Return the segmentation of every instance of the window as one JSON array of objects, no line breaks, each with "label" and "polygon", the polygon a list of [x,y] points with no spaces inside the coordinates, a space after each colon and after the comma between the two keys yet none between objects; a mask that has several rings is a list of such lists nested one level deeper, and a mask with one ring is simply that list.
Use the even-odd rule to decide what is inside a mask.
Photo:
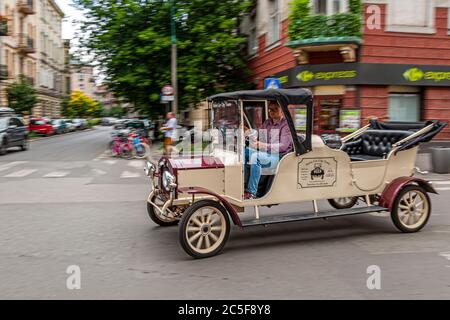
[{"label": "window", "polygon": [[270,12],[269,21],[269,36],[268,43],[269,45],[274,43],[280,39],[280,30],[279,11],[278,4],[279,4],[278,0],[270,0],[269,3]]},{"label": "window", "polygon": [[348,2],[348,0],[314,0],[312,8],[314,13],[316,14],[320,14],[329,15],[340,13],[347,12]]},{"label": "window", "polygon": [[251,55],[256,54],[258,50],[258,42],[256,30],[256,27],[253,27],[250,32],[250,34],[248,40],[248,54]]},{"label": "window", "polygon": [[413,122],[420,121],[420,94],[389,94],[389,117],[390,121]]},{"label": "window", "polygon": [[435,32],[434,23],[435,18],[434,13],[434,2],[427,0],[390,0],[388,4],[387,25],[387,31],[398,32],[407,32],[430,33]]}]

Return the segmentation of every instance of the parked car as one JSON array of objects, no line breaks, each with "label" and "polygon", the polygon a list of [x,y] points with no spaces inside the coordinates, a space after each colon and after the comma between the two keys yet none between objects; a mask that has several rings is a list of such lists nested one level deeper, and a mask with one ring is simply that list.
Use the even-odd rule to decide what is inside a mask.
[{"label": "parked car", "polygon": [[76,129],[79,130],[83,130],[88,128],[88,124],[87,120],[83,119],[74,119],[72,120],[75,125],[76,125]]},{"label": "parked car", "polygon": [[113,128],[117,131],[125,132],[123,131],[129,132],[131,128],[133,128],[137,130],[142,137],[147,138],[149,138],[148,129],[143,121],[138,119],[129,119],[125,121],[122,123],[115,124]]},{"label": "parked car", "polygon": [[117,123],[118,119],[113,117],[104,117],[106,118],[102,118],[101,125],[104,126],[111,126]]},{"label": "parked car", "polygon": [[0,155],[6,154],[8,148],[13,147],[19,147],[23,150],[27,150],[29,147],[29,143],[28,136],[29,132],[27,127],[20,118],[14,115],[9,114],[5,114],[0,117]]},{"label": "parked car", "polygon": [[74,122],[73,124],[73,120],[69,119],[62,119],[65,121],[67,128],[68,132],[73,132],[77,130],[77,126]]},{"label": "parked car", "polygon": [[68,128],[66,122],[62,119],[52,119],[51,122],[56,134],[68,133]]},{"label": "parked car", "polygon": [[53,126],[48,119],[44,118],[33,118],[30,120],[29,127],[29,132],[33,132],[37,134],[41,134],[46,136],[51,135],[55,133],[54,127]]}]

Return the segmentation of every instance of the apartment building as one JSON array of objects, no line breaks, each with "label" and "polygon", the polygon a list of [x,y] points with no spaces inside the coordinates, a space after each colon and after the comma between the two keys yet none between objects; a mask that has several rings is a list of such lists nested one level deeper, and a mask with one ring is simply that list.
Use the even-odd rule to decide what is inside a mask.
[{"label": "apartment building", "polygon": [[64,96],[68,93],[64,85],[64,78],[67,73],[67,69],[65,65],[65,56],[64,43],[62,37],[62,21],[64,14],[53,0],[3,0],[0,5],[0,15],[7,24],[7,33],[0,38],[0,64],[7,74],[0,88],[0,103],[6,104],[6,97],[5,88],[18,80],[20,75],[24,75],[30,84],[34,86],[37,91],[38,103],[32,111],[33,116],[60,117],[60,105]]},{"label": "apartment building", "polygon": [[94,68],[92,65],[81,62],[73,59],[70,63],[70,75],[71,91],[80,91],[84,93],[89,97],[96,100],[96,85],[94,75]]},{"label": "apartment building", "polygon": [[[289,20],[290,0],[257,0],[252,11],[243,22],[242,29],[248,36],[248,64],[252,71],[251,81],[259,88],[263,88],[265,78],[278,78],[284,88],[306,87],[311,89],[315,95],[315,132],[322,134],[341,134],[352,131],[367,123],[368,118],[373,117],[394,121],[424,121],[429,119],[450,120],[450,0],[311,0],[308,15],[303,21],[314,22],[302,26],[302,22]],[[360,28],[354,29],[355,10],[360,4]],[[450,140],[450,130],[448,126],[437,138]],[[294,27],[289,36],[289,26],[294,23]],[[319,19],[324,25],[318,24]]]}]

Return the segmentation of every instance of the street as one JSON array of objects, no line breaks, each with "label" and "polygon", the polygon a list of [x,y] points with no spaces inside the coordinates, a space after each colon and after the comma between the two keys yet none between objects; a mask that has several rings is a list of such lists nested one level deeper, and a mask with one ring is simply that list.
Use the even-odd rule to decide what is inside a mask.
[{"label": "street", "polygon": [[[108,157],[105,152],[109,141],[111,127],[98,127],[94,130],[33,141],[29,152],[11,151],[0,159],[0,299],[400,299],[450,299],[450,181],[439,181],[440,195],[431,195],[433,210],[429,223],[420,233],[402,234],[396,230],[387,214],[372,214],[248,229],[242,231],[233,226],[229,241],[222,254],[209,259],[195,260],[186,255],[179,245],[177,227],[160,228],[150,220],[146,211],[146,200],[149,189],[148,181],[143,172],[144,160],[125,160]],[[81,271],[81,290],[69,290],[66,286],[67,268],[73,265],[79,266]],[[381,269],[381,289],[367,289],[368,267],[376,265]],[[262,210],[262,215],[272,212],[282,213],[312,210],[309,204],[279,206]],[[319,201],[319,208],[329,208],[327,203]],[[252,210],[244,214],[251,218]]]}]

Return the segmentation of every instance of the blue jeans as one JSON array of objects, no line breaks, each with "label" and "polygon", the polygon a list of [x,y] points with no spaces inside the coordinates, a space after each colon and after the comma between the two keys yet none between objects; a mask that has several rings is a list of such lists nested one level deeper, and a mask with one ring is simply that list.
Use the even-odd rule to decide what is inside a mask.
[{"label": "blue jeans", "polygon": [[262,168],[275,168],[280,160],[280,156],[276,153],[272,154],[248,148],[245,148],[244,178],[247,180],[247,168],[246,164],[249,163],[250,165],[250,176],[248,180],[247,192],[257,195],[258,186],[261,175]]}]

